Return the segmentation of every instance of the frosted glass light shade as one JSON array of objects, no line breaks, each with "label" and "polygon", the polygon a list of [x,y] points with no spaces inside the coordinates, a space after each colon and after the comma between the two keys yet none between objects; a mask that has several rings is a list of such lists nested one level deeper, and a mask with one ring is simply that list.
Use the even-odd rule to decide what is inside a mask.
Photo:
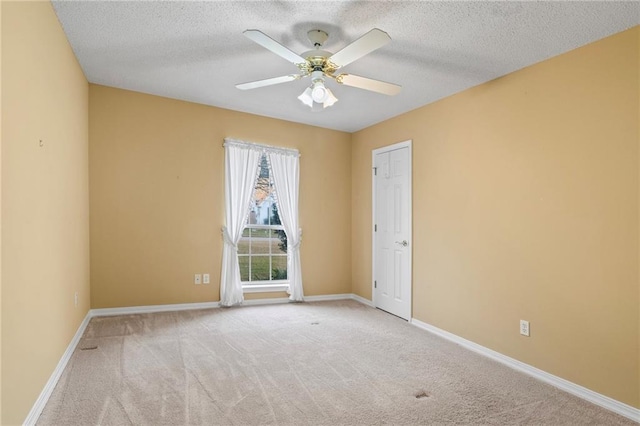
[{"label": "frosted glass light shade", "polygon": [[313,106],[312,90],[311,87],[308,87],[298,98],[302,103],[310,107],[314,107]]},{"label": "frosted glass light shade", "polygon": [[313,100],[318,103],[324,103],[327,98],[328,94],[327,95],[328,89],[326,89],[323,82],[322,81],[318,81],[313,84],[312,92],[311,95]]},{"label": "frosted glass light shade", "polygon": [[338,100],[329,89],[326,89],[327,95],[325,100],[323,103],[323,107],[326,108],[335,104]]}]

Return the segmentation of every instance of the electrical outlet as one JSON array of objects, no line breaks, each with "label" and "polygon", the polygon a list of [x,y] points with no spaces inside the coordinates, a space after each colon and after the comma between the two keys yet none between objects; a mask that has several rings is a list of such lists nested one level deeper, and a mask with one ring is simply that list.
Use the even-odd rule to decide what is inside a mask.
[{"label": "electrical outlet", "polygon": [[530,335],[530,329],[529,322],[525,320],[520,320],[520,333],[521,335],[529,337]]},{"label": "electrical outlet", "polygon": [[77,308],[78,305],[78,292],[75,292],[74,297],[74,303]]},{"label": "electrical outlet", "polygon": [[194,284],[198,285],[201,284],[201,274],[195,274],[194,279]]},{"label": "electrical outlet", "polygon": [[208,274],[203,274],[203,284],[209,284],[210,282],[210,274],[206,273]]}]

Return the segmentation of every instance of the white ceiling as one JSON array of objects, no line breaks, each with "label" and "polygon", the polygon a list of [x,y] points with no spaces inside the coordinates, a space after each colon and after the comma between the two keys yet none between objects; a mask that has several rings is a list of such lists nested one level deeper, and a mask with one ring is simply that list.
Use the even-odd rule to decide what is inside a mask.
[{"label": "white ceiling", "polygon": [[[350,132],[355,131],[559,54],[640,24],[640,2],[531,2],[323,1],[212,1],[204,2],[182,1],[53,1],[54,8],[88,80],[95,83]],[[340,101],[321,112],[313,112],[296,98],[310,84],[308,79],[246,91],[237,90],[234,84],[296,73],[297,67],[242,36],[244,29],[259,29],[298,54],[311,49],[306,33],[312,29],[321,29],[331,34],[322,49],[335,52],[376,26],[391,35],[392,43],[345,67],[343,71],[402,85],[401,94],[392,97],[338,85],[331,81],[327,83]]]}]

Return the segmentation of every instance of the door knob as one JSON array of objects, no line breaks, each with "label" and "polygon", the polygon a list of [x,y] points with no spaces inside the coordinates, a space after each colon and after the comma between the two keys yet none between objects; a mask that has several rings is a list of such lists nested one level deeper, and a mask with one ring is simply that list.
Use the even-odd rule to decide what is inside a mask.
[{"label": "door knob", "polygon": [[404,247],[408,246],[408,242],[405,240],[401,241],[398,241],[394,242]]}]

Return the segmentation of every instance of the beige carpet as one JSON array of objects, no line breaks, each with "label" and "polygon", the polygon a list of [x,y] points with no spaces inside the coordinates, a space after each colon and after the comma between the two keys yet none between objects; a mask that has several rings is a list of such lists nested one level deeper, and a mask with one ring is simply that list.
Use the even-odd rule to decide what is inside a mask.
[{"label": "beige carpet", "polygon": [[217,424],[250,425],[259,424],[316,425],[431,424],[544,425],[636,425],[630,421],[416,328],[395,317],[352,301],[276,305],[93,318],[39,420],[38,425],[148,425]]}]

